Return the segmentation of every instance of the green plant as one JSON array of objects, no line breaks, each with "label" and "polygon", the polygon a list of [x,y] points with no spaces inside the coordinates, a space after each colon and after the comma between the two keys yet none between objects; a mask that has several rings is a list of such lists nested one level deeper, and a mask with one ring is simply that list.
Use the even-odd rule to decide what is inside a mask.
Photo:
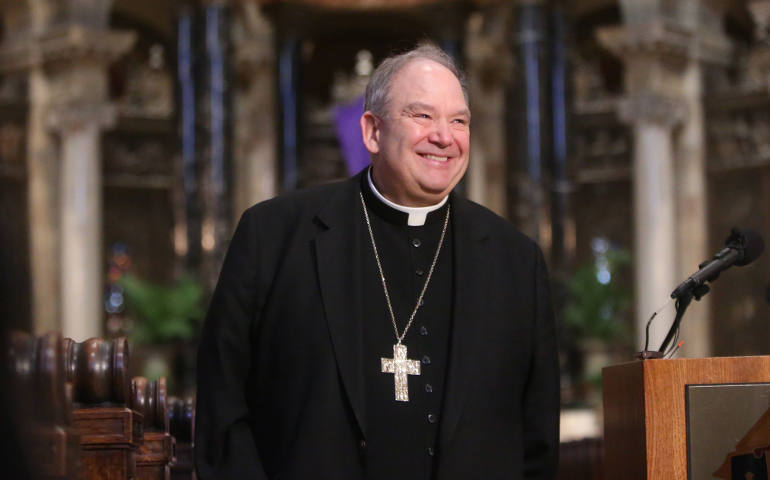
[{"label": "green plant", "polygon": [[577,341],[594,339],[606,342],[618,339],[628,335],[627,328],[623,320],[630,303],[630,294],[617,280],[618,274],[623,268],[630,264],[631,258],[627,251],[618,249],[605,249],[597,254],[596,261],[578,269],[568,283],[570,299],[564,312],[564,324]]},{"label": "green plant", "polygon": [[203,291],[199,283],[191,277],[184,277],[171,286],[156,285],[131,274],[126,274],[118,281],[124,290],[128,310],[135,316],[135,323],[129,334],[134,342],[144,344],[156,344],[193,339],[204,314],[202,303]]}]

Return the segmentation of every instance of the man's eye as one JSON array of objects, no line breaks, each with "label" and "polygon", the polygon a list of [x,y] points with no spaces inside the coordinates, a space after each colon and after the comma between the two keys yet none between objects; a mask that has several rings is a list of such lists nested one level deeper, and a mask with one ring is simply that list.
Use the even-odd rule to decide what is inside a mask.
[{"label": "man's eye", "polygon": [[415,113],[414,116],[416,118],[428,119],[431,117],[427,114],[423,113]]},{"label": "man's eye", "polygon": [[467,125],[468,123],[468,121],[464,119],[457,119],[453,120],[453,123],[461,125]]}]

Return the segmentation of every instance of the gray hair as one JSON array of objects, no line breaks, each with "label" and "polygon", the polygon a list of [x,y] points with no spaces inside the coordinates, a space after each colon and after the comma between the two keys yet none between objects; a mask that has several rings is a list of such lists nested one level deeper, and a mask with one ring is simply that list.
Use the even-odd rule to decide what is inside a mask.
[{"label": "gray hair", "polygon": [[462,89],[466,104],[469,104],[468,97],[468,89],[464,73],[460,69],[453,58],[438,46],[431,42],[421,42],[413,49],[403,53],[389,57],[382,61],[374,71],[366,87],[364,105],[364,111],[370,111],[380,117],[385,117],[386,109],[389,98],[390,85],[394,76],[410,62],[420,59],[425,59],[433,61],[447,68],[458,80]]}]

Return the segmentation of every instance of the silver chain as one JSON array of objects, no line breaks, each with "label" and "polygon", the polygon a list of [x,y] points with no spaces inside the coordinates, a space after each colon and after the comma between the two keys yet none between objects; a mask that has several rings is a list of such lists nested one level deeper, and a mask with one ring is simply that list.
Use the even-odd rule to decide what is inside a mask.
[{"label": "silver chain", "polygon": [[391,318],[394,330],[399,346],[411,326],[418,310],[421,304],[434,270],[444,239],[447,228],[450,215],[451,205],[448,205],[447,211],[444,222],[443,228],[436,251],[425,282],[416,304],[407,324],[404,329],[403,333],[399,335],[396,321],[389,294],[385,277],[378,253],[366,205],[362,193],[359,192],[362,205],[368,230],[385,296],[387,305]]}]

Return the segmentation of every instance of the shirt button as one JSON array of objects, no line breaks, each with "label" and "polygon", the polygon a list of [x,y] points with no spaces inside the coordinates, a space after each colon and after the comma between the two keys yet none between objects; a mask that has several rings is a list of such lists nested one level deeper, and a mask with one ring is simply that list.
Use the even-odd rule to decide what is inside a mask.
[{"label": "shirt button", "polygon": [[437,416],[433,414],[428,414],[427,417],[428,422],[432,424],[435,424],[437,420]]},{"label": "shirt button", "polygon": [[424,306],[425,304],[425,303],[424,299],[421,299],[419,303],[420,306]]},{"label": "shirt button", "polygon": [[434,456],[435,454],[435,452],[433,448],[432,447],[428,447],[427,450],[427,454],[430,456]]},{"label": "shirt button", "polygon": [[364,439],[360,440],[359,445],[360,449],[365,450],[367,445],[366,442],[367,441],[363,440]]},{"label": "shirt button", "polygon": [[431,384],[425,384],[425,392],[430,393],[434,392],[433,391],[433,388]]},{"label": "shirt button", "polygon": [[428,329],[424,325],[420,327],[419,334],[422,336],[427,336],[428,334]]},{"label": "shirt button", "polygon": [[421,245],[421,240],[418,238],[413,238],[412,241],[412,245],[416,248],[420,247]]},{"label": "shirt button", "polygon": [[431,362],[431,360],[429,356],[428,355],[424,355],[422,359],[422,363],[425,365],[429,365]]},{"label": "shirt button", "polygon": [[415,272],[417,276],[422,276],[424,275],[424,271],[421,269],[417,269]]}]

